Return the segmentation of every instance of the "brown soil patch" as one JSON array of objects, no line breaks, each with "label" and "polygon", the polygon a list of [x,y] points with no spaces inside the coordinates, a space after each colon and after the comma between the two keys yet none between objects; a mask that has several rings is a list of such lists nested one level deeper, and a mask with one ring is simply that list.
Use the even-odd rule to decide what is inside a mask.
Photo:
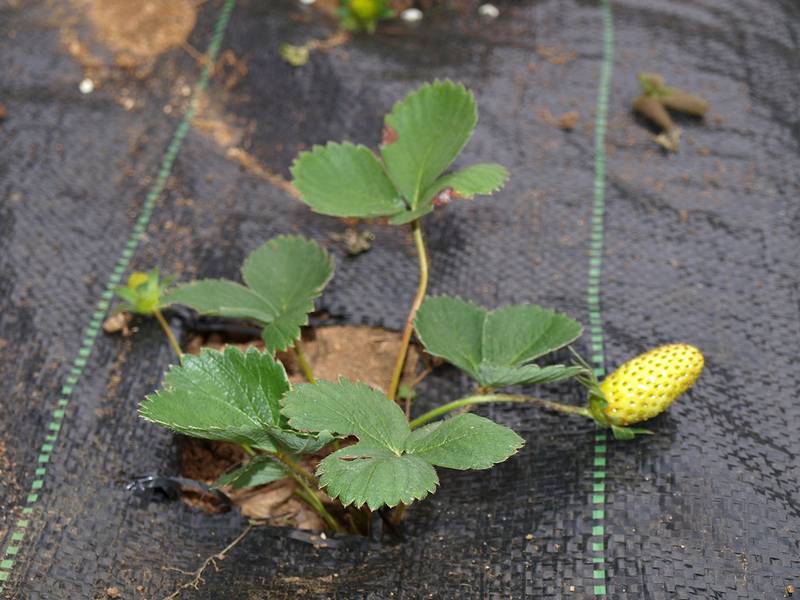
[{"label": "brown soil patch", "polygon": [[[385,329],[362,326],[343,325],[317,328],[308,332],[308,339],[304,339],[303,345],[304,351],[318,379],[337,380],[339,376],[364,382],[385,392],[391,379],[394,364],[400,344],[400,334]],[[213,334],[206,338],[198,335],[187,344],[187,352],[197,354],[203,346],[218,349],[231,344],[241,349],[252,347],[263,349],[263,343],[260,339],[242,343],[228,343],[219,334]],[[283,363],[292,382],[296,383],[304,380],[291,353],[279,353],[278,357]],[[420,354],[413,345],[409,350],[405,374],[405,379],[411,379],[415,375]]]},{"label": "brown soil patch", "polygon": [[245,459],[246,454],[242,448],[236,444],[224,442],[218,442],[196,438],[187,438],[186,442],[182,445],[180,453],[181,472],[183,476],[210,484],[216,480],[232,467]]},{"label": "brown soil patch", "polygon": [[[330,326],[304,331],[304,351],[318,379],[336,380],[340,376],[365,382],[381,390],[388,387],[400,343],[400,333],[364,326]],[[223,489],[244,516],[275,525],[285,525],[321,532],[326,528],[319,516],[294,496],[295,484],[291,479],[286,479],[264,486],[243,490]],[[245,452],[236,444],[191,438],[182,438],[180,453],[181,474],[185,477],[211,484],[224,474],[240,465],[246,458]],[[262,340],[240,341],[228,341],[218,333],[207,336],[198,335],[191,339],[186,348],[187,353],[196,354],[204,347],[219,349],[231,345],[243,350],[250,347],[264,349]],[[181,499],[191,506],[210,512],[218,512],[225,509],[213,497],[185,491]],[[292,353],[279,353],[278,357],[283,363],[292,382],[297,383],[305,381]],[[412,346],[409,352],[404,378],[410,381],[415,375],[420,355],[418,350]],[[321,455],[304,460],[306,467],[314,471]],[[338,508],[321,492],[320,497],[334,513]]]},{"label": "brown soil patch", "polygon": [[129,61],[134,64],[151,59],[174,47],[180,46],[185,43],[196,22],[196,5],[190,0],[148,0],[144,1],[118,0],[92,0],[89,5],[87,15],[96,32],[98,39],[117,54],[119,63]]}]

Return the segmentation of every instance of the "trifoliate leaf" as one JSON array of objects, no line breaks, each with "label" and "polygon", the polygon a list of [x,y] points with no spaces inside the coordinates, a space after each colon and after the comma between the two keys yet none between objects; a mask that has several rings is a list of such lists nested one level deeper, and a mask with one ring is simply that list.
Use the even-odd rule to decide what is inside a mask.
[{"label": "trifoliate leaf", "polygon": [[245,283],[277,309],[277,316],[265,326],[262,335],[268,351],[284,350],[293,345],[300,336],[300,328],[308,323],[308,314],[314,310],[314,301],[321,293],[333,275],[334,269],[333,259],[316,243],[298,236],[281,236],[266,243],[251,253],[245,260],[241,270]]},{"label": "trifoliate leaf", "polygon": [[243,278],[248,287],[226,280],[203,280],[177,287],[165,297],[165,302],[185,304],[202,313],[254,320],[264,327],[262,334],[268,352],[287,349],[300,337],[300,328],[308,322],[308,314],[314,310],[314,301],[321,293],[334,271],[333,259],[316,243],[298,236],[279,236],[259,247],[247,257],[241,269]]},{"label": "trifoliate leaf", "polygon": [[460,84],[447,80],[424,85],[395,104],[391,112],[385,119],[387,130],[393,131],[392,140],[381,146],[381,152],[389,177],[399,191],[410,203],[410,210],[415,209],[422,199],[422,194],[450,165],[461,151],[471,136],[477,122],[477,109],[474,96]]},{"label": "trifoliate leaf", "polygon": [[327,215],[347,217],[371,217],[392,215],[406,207],[377,157],[367,147],[345,143],[330,143],[322,146],[314,146],[311,151],[302,152],[291,167],[295,187],[299,190],[302,200],[316,212]]},{"label": "trifoliate leaf", "polygon": [[140,406],[140,415],[147,420],[160,424],[182,434],[208,439],[230,441],[272,451],[292,445],[304,445],[306,436],[291,432],[280,412],[280,400],[289,389],[289,383],[283,366],[268,354],[251,349],[244,353],[234,347],[227,347],[223,352],[205,349],[197,356],[186,355],[182,366],[174,366],[167,372],[162,388],[147,397]]},{"label": "trifoliate leaf", "polygon": [[367,506],[373,510],[381,506],[393,506],[422,498],[435,490],[439,480],[432,464],[458,469],[487,468],[510,457],[521,445],[522,441],[512,430],[475,415],[465,415],[434,424],[412,433],[401,408],[380,392],[362,384],[340,379],[338,383],[325,382],[297,385],[284,399],[284,412],[291,426],[301,430],[334,432],[344,436],[355,436],[360,440],[357,444],[338,450],[321,461],[317,471],[321,483],[331,497],[338,498],[345,505]]},{"label": "trifoliate leaf", "polygon": [[435,491],[439,481],[435,470],[429,462],[412,454],[398,454],[385,448],[360,443],[339,450],[327,457],[320,463],[317,473],[320,478],[320,483],[331,497],[338,498],[344,506],[351,504],[361,507],[366,504],[372,511],[384,506],[392,507],[401,503],[408,504],[421,499]]},{"label": "trifoliate leaf", "polygon": [[236,489],[248,488],[266,484],[284,478],[287,474],[284,466],[276,460],[268,456],[261,455],[253,458],[245,465],[233,471],[222,476],[214,483],[212,487],[219,488],[226,486],[230,486]]},{"label": "trifoliate leaf", "polygon": [[467,372],[483,386],[490,388],[525,383],[539,383],[563,379],[581,373],[580,368],[557,365],[542,368],[528,363],[546,354],[565,346],[577,338],[583,330],[578,322],[568,317],[532,304],[510,306],[490,311],[457,298],[437,297],[426,299],[418,311],[415,321],[417,335],[429,353],[441,357]]}]

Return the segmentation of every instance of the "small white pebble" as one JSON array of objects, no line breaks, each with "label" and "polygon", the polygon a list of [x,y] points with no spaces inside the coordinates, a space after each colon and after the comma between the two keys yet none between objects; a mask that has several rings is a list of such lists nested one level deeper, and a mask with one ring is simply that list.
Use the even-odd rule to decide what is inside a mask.
[{"label": "small white pebble", "polygon": [[324,531],[320,534],[320,538],[323,540],[326,540],[327,538],[327,537]]},{"label": "small white pebble", "polygon": [[498,17],[500,12],[497,7],[490,3],[486,3],[479,6],[478,12],[480,16],[493,19]]},{"label": "small white pebble", "polygon": [[299,0],[301,4],[308,6],[309,6],[315,3],[317,1],[315,0]]},{"label": "small white pebble", "polygon": [[410,8],[405,10],[401,13],[401,19],[408,23],[412,23],[420,21],[423,17],[423,14],[421,10],[414,8]]},{"label": "small white pebble", "polygon": [[94,83],[90,78],[85,78],[80,82],[79,87],[79,91],[83,94],[91,94],[94,90]]}]

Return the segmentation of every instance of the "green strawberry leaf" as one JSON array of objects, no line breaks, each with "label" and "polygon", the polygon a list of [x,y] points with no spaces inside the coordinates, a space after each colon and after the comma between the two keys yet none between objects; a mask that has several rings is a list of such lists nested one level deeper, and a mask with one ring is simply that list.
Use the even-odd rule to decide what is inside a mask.
[{"label": "green strawberry leaf", "polygon": [[273,482],[285,477],[287,473],[283,465],[274,459],[268,456],[261,455],[252,458],[247,464],[229,473],[223,475],[214,483],[212,487],[219,488],[226,486],[230,486],[234,489],[239,489],[258,486]]},{"label": "green strawberry leaf", "polygon": [[185,304],[204,314],[249,319],[263,325],[262,335],[268,352],[287,349],[300,337],[300,328],[308,323],[308,314],[314,310],[314,302],[334,273],[333,259],[316,243],[298,236],[280,236],[267,242],[252,252],[243,263],[241,271],[246,286],[224,280],[203,280],[177,287],[165,297],[165,302]]},{"label": "green strawberry leaf", "polygon": [[417,312],[414,323],[417,335],[429,354],[441,357],[476,378],[479,378],[479,367],[482,361],[483,328],[487,311],[476,305],[457,298],[443,296],[426,298]]},{"label": "green strawberry leaf", "polygon": [[390,217],[388,223],[394,225],[401,225],[409,223],[426,215],[432,212],[435,207],[432,201],[430,202],[421,202],[418,207],[412,210],[405,210]]},{"label": "green strawberry leaf", "polygon": [[496,164],[476,164],[442,177],[437,180],[424,191],[416,208],[398,213],[389,219],[390,224],[401,225],[419,218],[433,211],[435,198],[446,188],[450,188],[452,197],[470,199],[477,195],[488,195],[502,188],[508,178],[508,172],[503,166]]},{"label": "green strawberry leaf", "polygon": [[283,412],[295,430],[328,431],[344,436],[353,435],[373,447],[384,448],[393,452],[402,452],[405,440],[410,430],[402,409],[395,403],[388,400],[384,394],[360,382],[353,382],[341,377],[338,382],[320,381],[315,384],[299,384],[285,397]]},{"label": "green strawberry leaf", "polygon": [[334,274],[334,265],[332,257],[316,243],[298,236],[280,236],[266,243],[251,253],[245,260],[241,270],[244,281],[253,290],[277,308],[277,317],[264,328],[262,335],[268,352],[281,351],[293,345],[300,336],[300,328],[308,323],[308,314],[314,310],[314,301],[321,293]]},{"label": "green strawberry leaf", "polygon": [[358,508],[366,504],[372,511],[384,506],[394,507],[400,504],[410,504],[415,500],[419,500],[434,492],[439,482],[435,469],[429,462],[412,454],[398,454],[385,448],[360,443],[338,450],[321,461],[317,471],[321,485],[331,497],[339,499],[344,506],[355,504]]},{"label": "green strawberry leaf", "polygon": [[150,395],[140,404],[139,413],[143,418],[188,436],[245,444],[269,451],[306,445],[308,436],[290,431],[280,411],[280,400],[288,391],[290,386],[283,366],[268,354],[250,348],[245,354],[233,346],[221,351],[205,349],[197,356],[186,355],[182,366],[174,366],[167,372],[161,389]]},{"label": "green strawberry leaf", "polygon": [[477,121],[477,106],[473,95],[460,84],[447,80],[424,85],[395,104],[391,112],[385,119],[387,130],[393,132],[391,139],[381,146],[381,152],[389,177],[399,192],[409,201],[411,210],[417,208],[425,191],[451,164],[471,137]]},{"label": "green strawberry leaf", "polygon": [[190,307],[203,314],[233,318],[240,318],[251,319],[261,323],[266,323],[275,319],[277,310],[263,298],[245,286],[231,281],[216,279],[206,279],[178,286],[167,294],[163,300],[168,304],[182,304]]},{"label": "green strawberry leaf", "polygon": [[321,381],[315,384],[299,384],[285,396],[283,412],[292,428],[314,432],[330,431],[341,435],[358,437],[358,443],[338,450],[321,461],[317,471],[322,485],[330,496],[338,499],[345,505],[367,506],[372,510],[385,506],[410,503],[432,493],[438,485],[438,477],[432,465],[458,469],[482,469],[507,459],[522,445],[522,440],[511,430],[476,415],[464,415],[430,425],[412,433],[402,410],[382,393],[362,383],[355,383],[341,377],[338,383]]},{"label": "green strawberry leaf", "polygon": [[[456,197],[471,198],[478,194],[489,194],[503,186],[508,177],[507,169],[497,164],[477,164],[443,176],[472,135],[477,122],[477,109],[474,96],[463,85],[447,80],[423,85],[395,104],[392,110],[385,118],[384,139],[380,149],[382,162],[366,147],[349,143],[329,143],[299,154],[291,168],[294,184],[300,193],[302,200],[316,212],[334,216],[363,218],[386,216],[391,224],[404,225],[433,211],[435,198],[446,190]],[[338,11],[346,27],[358,27],[360,22],[346,6]]]},{"label": "green strawberry leaf", "polygon": [[291,167],[295,187],[299,190],[302,200],[316,212],[327,215],[347,217],[371,217],[391,215],[406,208],[403,202],[380,162],[368,148],[347,143],[340,144],[331,142],[324,146],[314,146],[311,151],[302,152]]},{"label": "green strawberry leaf", "polygon": [[560,380],[580,374],[582,368],[557,365],[541,367],[529,363],[540,357],[569,344],[581,334],[582,328],[578,322],[566,316],[533,304],[510,306],[491,311],[460,299],[443,296],[425,299],[416,316],[415,323],[416,334],[429,353],[443,358],[471,375],[481,386],[489,388],[526,383],[540,383]]},{"label": "green strawberry leaf", "polygon": [[456,196],[471,199],[478,195],[489,195],[503,187],[509,176],[507,169],[500,164],[483,163],[473,165],[444,176],[435,181],[423,194],[422,201],[431,201],[444,189],[451,188]]},{"label": "green strawberry leaf", "polygon": [[485,382],[485,387],[494,388],[523,384],[536,384],[551,383],[569,379],[583,372],[582,367],[559,365],[551,365],[543,367],[533,364],[518,366],[499,366],[483,362],[478,369],[481,381]]},{"label": "green strawberry leaf", "polygon": [[524,440],[511,429],[474,414],[461,414],[443,421],[436,422],[413,431],[406,443],[407,452],[424,459],[434,465],[458,470],[477,469],[486,469],[507,459],[522,447]]}]

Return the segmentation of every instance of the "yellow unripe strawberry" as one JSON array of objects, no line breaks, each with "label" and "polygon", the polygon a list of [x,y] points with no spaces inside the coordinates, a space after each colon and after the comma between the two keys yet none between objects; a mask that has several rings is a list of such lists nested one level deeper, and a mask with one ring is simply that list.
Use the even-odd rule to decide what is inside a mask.
[{"label": "yellow unripe strawberry", "polygon": [[698,349],[688,344],[668,344],[651,350],[626,362],[601,383],[600,388],[608,403],[604,413],[619,425],[625,426],[641,422],[652,418],[666,410],[678,397],[691,388],[698,378],[704,366],[704,357]]},{"label": "yellow unripe strawberry", "polygon": [[357,18],[364,22],[368,22],[376,20],[381,12],[381,8],[379,0],[352,0],[350,3],[350,9]]}]

